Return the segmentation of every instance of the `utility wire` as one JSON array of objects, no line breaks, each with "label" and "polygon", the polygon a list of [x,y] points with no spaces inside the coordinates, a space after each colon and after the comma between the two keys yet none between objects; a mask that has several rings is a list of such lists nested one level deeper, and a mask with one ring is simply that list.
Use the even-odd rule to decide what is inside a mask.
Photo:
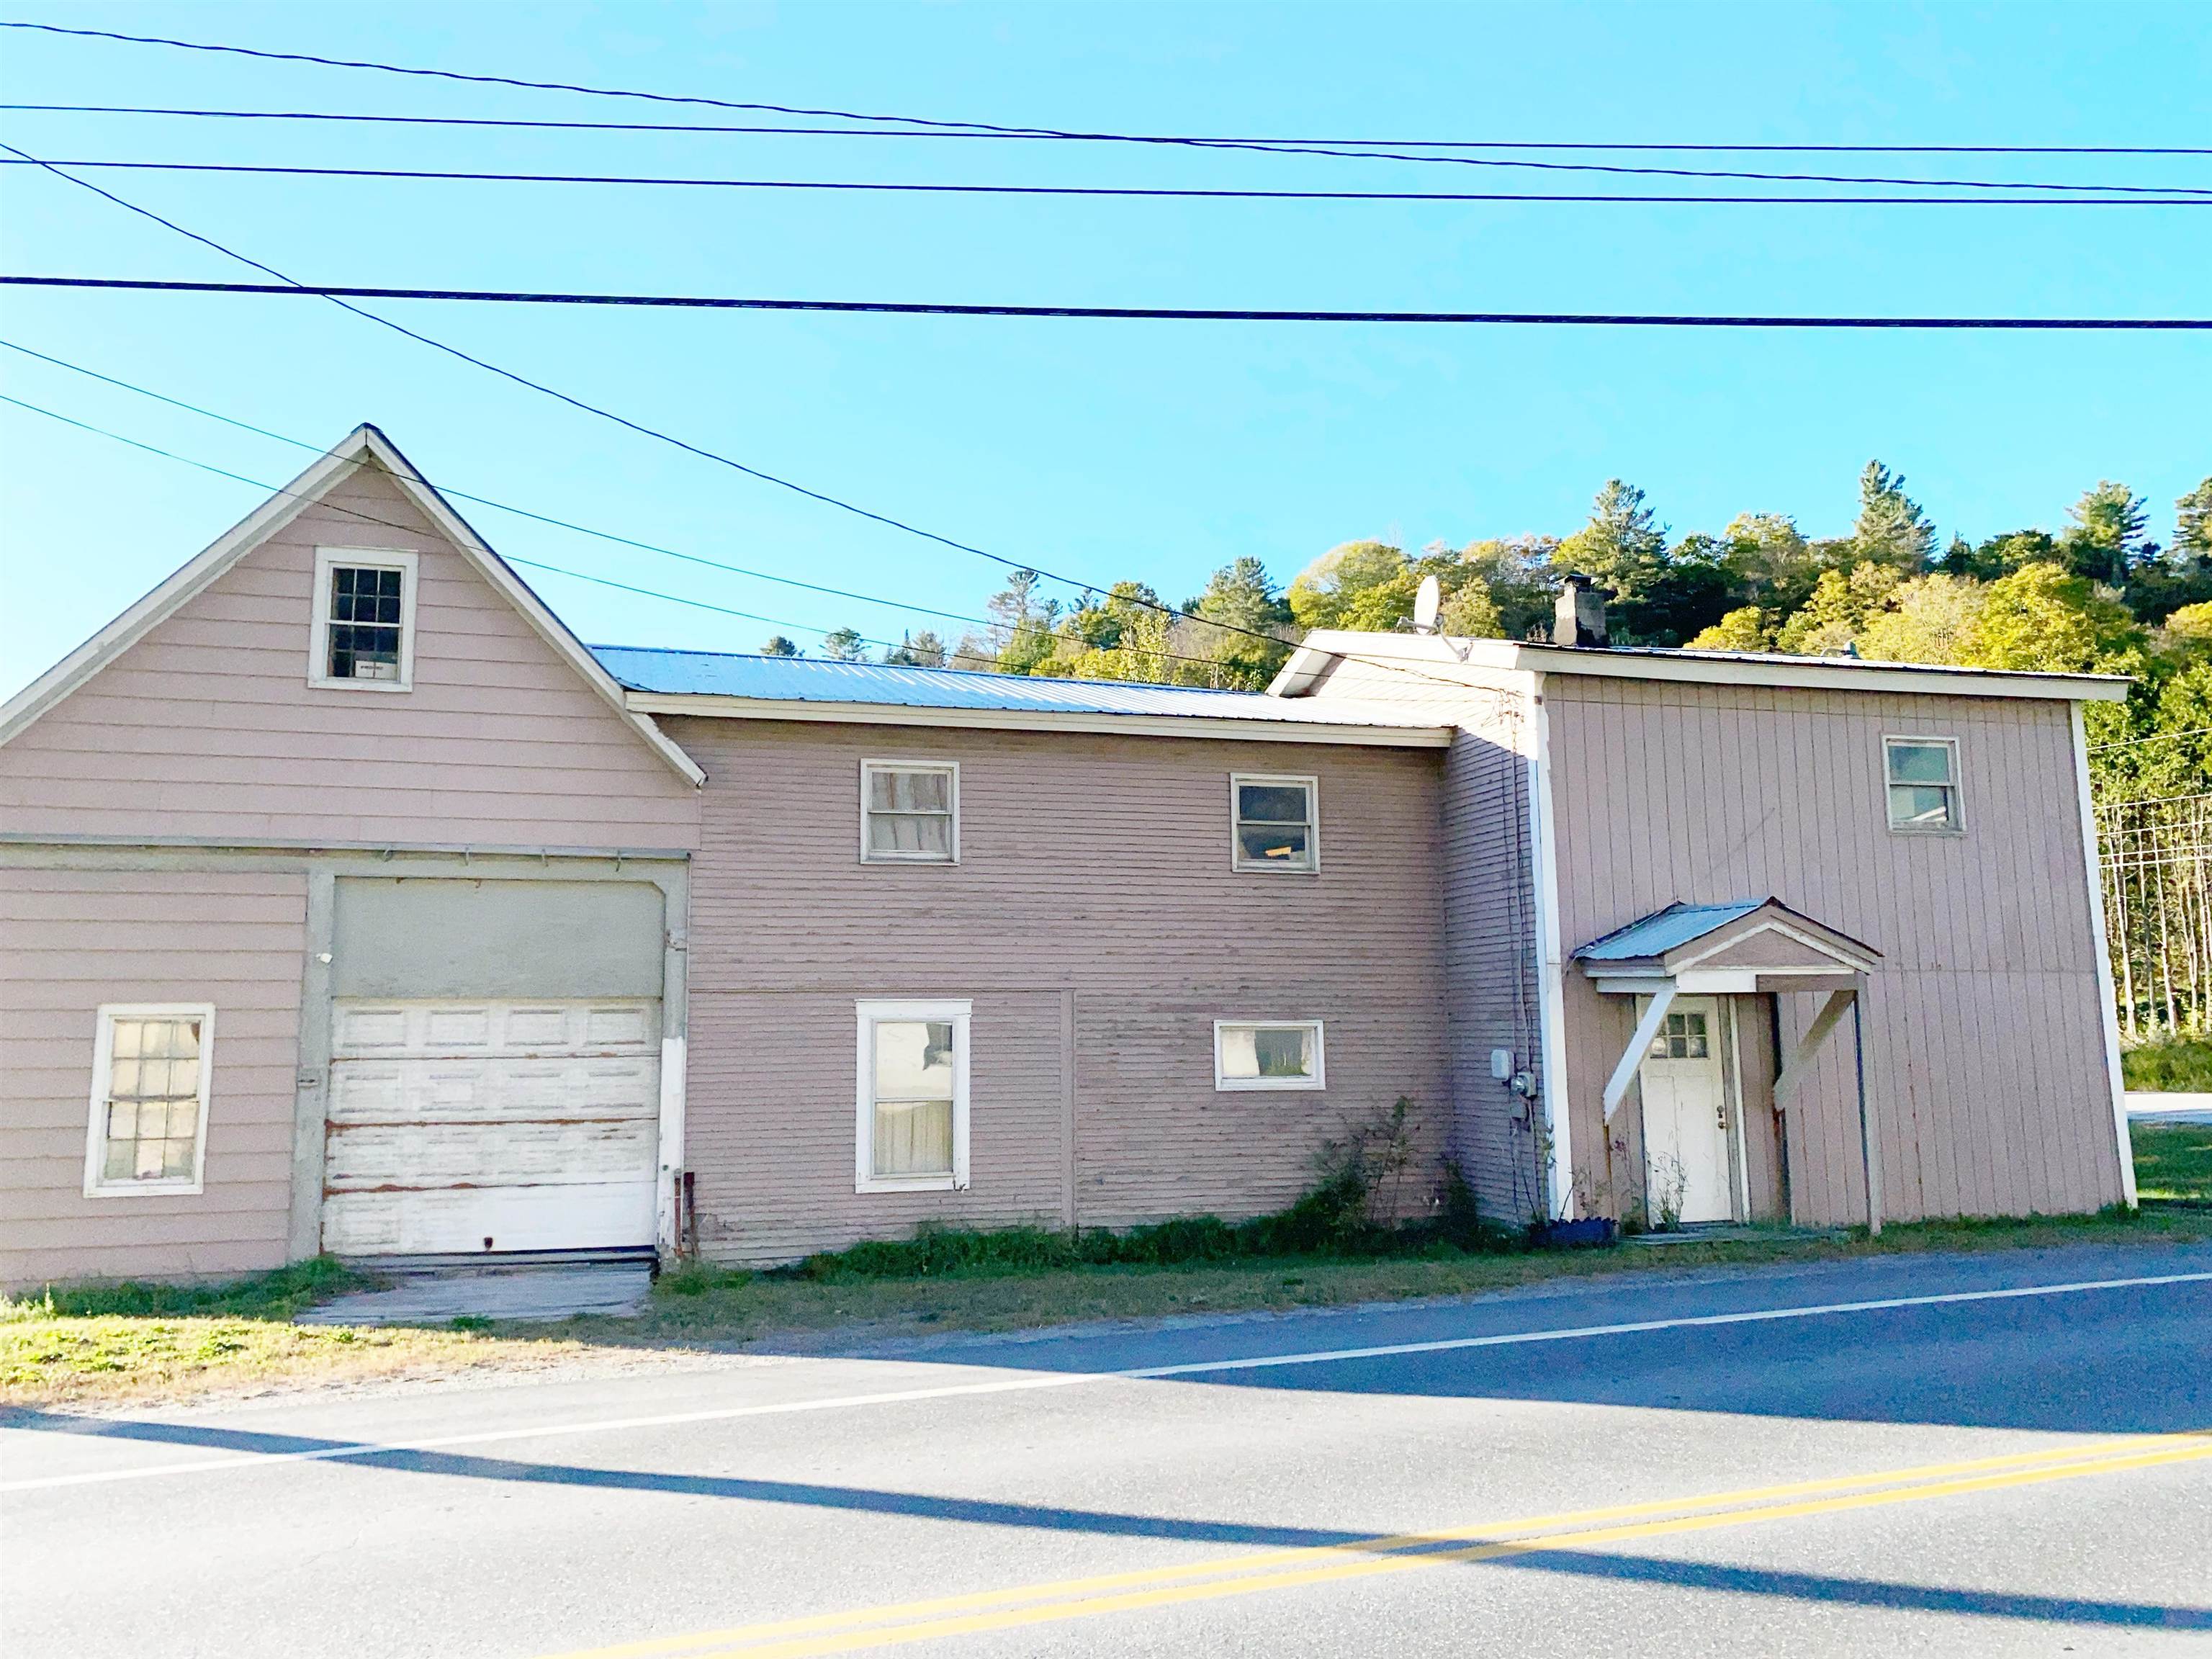
[{"label": "utility wire", "polygon": [[2089,745],[2087,752],[2096,752],[2212,734],[2212,727],[2200,727],[2154,734],[2144,737]]},{"label": "utility wire", "polygon": [[[458,356],[467,355],[346,302],[352,298],[615,307],[1124,320],[1232,322],[1956,331],[2200,331],[2212,328],[2212,318],[1875,316],[1652,313],[1369,311],[1061,306],[466,289],[303,283],[271,271],[277,283],[12,275],[0,275],[0,286],[324,298]],[[471,357],[495,372],[598,413],[606,412]],[[607,416],[662,437],[617,415]]]},{"label": "utility wire", "polygon": [[[2036,189],[2127,191],[2124,194],[1972,196],[1797,194],[1728,195],[1646,192],[1488,192],[1346,191],[830,180],[559,173],[71,158],[52,165],[86,169],[236,175],[492,183],[678,187],[767,191],[1132,198],[1438,203],[1516,203],[1789,205],[2161,206],[2212,205],[2212,188],[2148,186],[2028,186]],[[31,165],[12,158],[0,158],[0,167]]]},{"label": "utility wire", "polygon": [[[276,485],[136,440],[11,396],[0,394],[1,402],[130,447],[278,495],[308,501],[360,521],[411,533],[413,527],[336,502]],[[803,633],[825,635],[836,631],[619,582],[542,562],[502,555],[502,562],[594,584]],[[862,643],[894,646],[902,642],[863,638]]]},{"label": "utility wire", "polygon": [[[909,130],[667,122],[625,122],[292,110],[258,110],[0,101],[0,112],[109,114],[180,118],[528,130],[773,136],[941,138],[1050,137],[1046,132],[958,131],[934,125]],[[1506,140],[1371,139],[1340,137],[1273,138],[1223,136],[1183,140],[1194,143],[1371,145],[1446,150],[1534,150],[1570,152],[2090,155],[2094,156],[2212,155],[2212,147],[1804,143],[1618,143]]]},{"label": "utility wire", "polygon": [[[996,137],[1156,144],[1286,154],[1316,154],[1455,164],[1633,173],[1672,171],[1606,164],[1392,154],[1374,148],[1382,144],[1445,149],[1420,141],[1247,138],[1120,133],[994,124],[616,88],[357,60],[39,23],[9,21],[1,26],[55,34],[409,76],[615,99],[941,131]],[[1819,175],[1736,173],[1688,175],[1814,180]],[[1914,182],[1872,179],[1826,180],[1830,182]]]},{"label": "utility wire", "polygon": [[[989,629],[1004,625],[999,619],[952,612],[862,592],[821,585],[708,558],[586,526],[446,485],[438,485],[441,495],[599,540],[760,580],[944,620]],[[266,428],[1,337],[0,347],[166,405],[269,440],[314,453],[328,454],[325,447]],[[188,465],[204,465],[25,403],[21,406]],[[1148,653],[1165,659],[1218,668],[1218,659],[1162,650]],[[814,632],[832,632],[798,623],[778,623]],[[580,580],[597,580],[575,572],[562,571]],[[1207,626],[1218,626],[1201,617],[1192,618]],[[870,640],[870,643],[896,644],[901,642]],[[1098,596],[1101,591],[1093,588],[1085,596]]]}]

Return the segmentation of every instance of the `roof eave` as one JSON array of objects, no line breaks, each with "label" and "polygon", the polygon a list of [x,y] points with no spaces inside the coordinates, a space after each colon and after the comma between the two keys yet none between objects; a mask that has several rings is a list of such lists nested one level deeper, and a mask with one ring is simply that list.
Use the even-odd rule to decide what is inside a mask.
[{"label": "roof eave", "polygon": [[1410,748],[1445,748],[1452,740],[1451,728],[1421,725],[1404,726],[1197,715],[1124,714],[1093,711],[946,708],[903,704],[753,697],[705,693],[673,693],[630,690],[627,707],[641,714],[991,730],[1060,732],[1097,734]]}]

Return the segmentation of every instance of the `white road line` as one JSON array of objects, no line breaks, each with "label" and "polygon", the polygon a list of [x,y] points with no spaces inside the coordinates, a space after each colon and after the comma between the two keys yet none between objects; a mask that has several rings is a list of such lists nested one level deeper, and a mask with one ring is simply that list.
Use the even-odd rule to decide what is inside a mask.
[{"label": "white road line", "polygon": [[1650,1320],[1097,1371],[1030,1374],[982,1382],[634,1417],[521,1426],[387,1443],[364,1443],[0,1481],[2,1493],[308,1462],[362,1459],[549,1437],[666,1427],[755,1418],[1032,1391],[1118,1381],[1143,1381],[1478,1349],[1939,1306],[2211,1282],[2212,1270],[2020,1287],[1940,1293]]}]

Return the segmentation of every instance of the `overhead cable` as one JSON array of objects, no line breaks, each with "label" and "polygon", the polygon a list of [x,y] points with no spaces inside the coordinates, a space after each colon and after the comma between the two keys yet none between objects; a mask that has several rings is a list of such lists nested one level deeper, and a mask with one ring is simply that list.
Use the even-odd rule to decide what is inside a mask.
[{"label": "overhead cable", "polygon": [[[2198,331],[2212,328],[2212,318],[1901,316],[1806,314],[1376,311],[1088,306],[875,301],[423,288],[307,283],[283,277],[276,283],[0,274],[0,286],[325,298],[343,305],[352,298],[576,307],[1121,320],[1285,323],[1940,331]],[[358,312],[397,330],[401,326],[372,313]],[[460,356],[458,349],[413,335]]]},{"label": "overhead cable", "polygon": [[1935,180],[1655,167],[1593,161],[1558,161],[1518,157],[1432,155],[1373,147],[1384,141],[1363,141],[1357,146],[1335,145],[1324,141],[1224,138],[1114,132],[1014,125],[738,100],[480,74],[323,56],[27,22],[5,22],[1,27],[270,60],[602,98],[629,100],[964,132],[1000,138],[1139,144],[1253,153],[1314,155],[1459,166],[1789,182],[1881,184],[1992,189],[2104,189],[2100,186],[2051,185],[1968,180]]},{"label": "overhead cable", "polygon": [[[1214,200],[1449,203],[1753,205],[2212,206],[2212,189],[2178,186],[2050,186],[2055,190],[2111,191],[2135,193],[1990,196],[1782,194],[1743,195],[1650,192],[1553,192],[1285,190],[1218,187],[1107,186],[988,183],[800,179],[692,176],[535,173],[71,158],[55,160],[52,165],[86,169],[206,174],[543,185],[706,188],[754,191]],[[0,167],[32,165],[13,158],[0,158]]]},{"label": "overhead cable", "polygon": [[[106,114],[177,118],[528,130],[757,136],[938,138],[1054,137],[1052,133],[1015,130],[972,131],[926,125],[910,130],[702,123],[592,121],[501,117],[27,102],[0,102],[0,112]],[[1373,145],[1444,150],[1535,150],[1567,152],[2089,155],[2097,156],[2180,156],[2212,155],[2212,146],[1802,143],[1486,140],[1401,138],[1195,137],[1176,138],[1155,135],[1103,135],[1131,142],[1357,146]]]}]

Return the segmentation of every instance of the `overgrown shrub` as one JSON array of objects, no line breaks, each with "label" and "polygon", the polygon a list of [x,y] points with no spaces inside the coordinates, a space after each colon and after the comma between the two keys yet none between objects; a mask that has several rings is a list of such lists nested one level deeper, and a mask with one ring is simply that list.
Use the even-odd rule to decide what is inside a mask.
[{"label": "overgrown shrub", "polygon": [[820,1280],[1009,1274],[1098,1266],[1152,1267],[1280,1258],[1352,1258],[1483,1252],[1526,1248],[1527,1233],[1498,1226],[1481,1218],[1474,1193],[1455,1162],[1443,1161],[1426,1212],[1410,1220],[1403,1216],[1404,1187],[1414,1164],[1411,1103],[1401,1098],[1389,1111],[1324,1145],[1316,1158],[1315,1184],[1285,1210],[1234,1222],[1209,1215],[1179,1218],[1119,1231],[1104,1229],[1059,1230],[1034,1226],[975,1231],[926,1222],[910,1239],[870,1242],[809,1257],[777,1275]]}]

